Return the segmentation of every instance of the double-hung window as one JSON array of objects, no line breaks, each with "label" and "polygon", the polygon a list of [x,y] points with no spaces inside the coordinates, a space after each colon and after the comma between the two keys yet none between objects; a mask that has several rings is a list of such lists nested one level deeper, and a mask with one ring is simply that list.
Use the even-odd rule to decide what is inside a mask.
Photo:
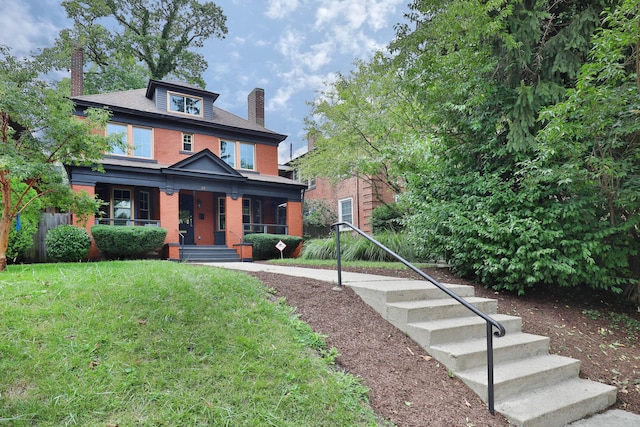
[{"label": "double-hung window", "polygon": [[193,134],[183,133],[182,136],[182,149],[183,151],[192,152],[193,150]]},{"label": "double-hung window", "polygon": [[[347,198],[339,200],[339,222],[347,222],[353,224],[353,198]],[[341,226],[341,231],[343,228]]]},{"label": "double-hung window", "polygon": [[173,112],[202,117],[202,106],[203,102],[202,98],[198,97],[190,96],[177,93],[168,92],[169,110]]},{"label": "double-hung window", "polygon": [[145,158],[152,158],[153,154],[153,133],[151,128],[140,127],[131,125],[112,123],[108,123],[106,130],[107,135],[117,134],[125,147],[114,147],[110,153],[116,155],[131,156]]},{"label": "double-hung window", "polygon": [[115,225],[127,225],[132,218],[132,197],[131,190],[127,189],[114,188],[112,196],[113,204],[113,216]]},{"label": "double-hung window", "polygon": [[234,168],[249,170],[256,170],[255,159],[255,145],[248,143],[221,140],[220,149],[220,158],[230,166]]}]

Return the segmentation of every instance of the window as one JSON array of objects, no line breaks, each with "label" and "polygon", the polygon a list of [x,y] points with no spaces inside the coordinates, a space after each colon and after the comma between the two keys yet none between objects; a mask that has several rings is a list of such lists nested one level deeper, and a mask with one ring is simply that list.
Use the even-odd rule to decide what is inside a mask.
[{"label": "window", "polygon": [[152,148],[153,144],[152,137],[152,129],[128,125],[112,123],[108,123],[106,131],[107,135],[118,134],[120,137],[122,142],[126,144],[128,148],[125,150],[119,147],[114,147],[110,153],[116,155],[132,156],[146,158],[152,158]]},{"label": "window", "polygon": [[255,170],[254,160],[254,156],[255,146],[252,144],[240,143],[240,167],[244,169]]},{"label": "window", "polygon": [[175,112],[191,115],[198,116],[202,116],[202,98],[189,96],[175,93],[168,93],[169,101],[169,110]]},{"label": "window", "polygon": [[351,198],[339,200],[339,222],[347,222],[353,224],[353,201],[352,197]]},{"label": "window", "polygon": [[113,194],[112,198],[113,202],[113,215],[115,225],[127,225],[132,218],[132,209],[131,190],[125,189],[119,189],[115,188],[117,189],[113,189]]},{"label": "window", "polygon": [[235,160],[235,142],[221,141],[220,158],[224,161],[230,166],[234,168],[236,163]]},{"label": "window", "polygon": [[239,159],[239,167],[240,169],[255,170],[255,145],[247,143],[238,143],[230,141],[221,141],[220,158],[230,166],[234,168],[238,167],[236,159]]},{"label": "window", "polygon": [[149,220],[150,218],[150,193],[146,191],[140,191],[138,195],[138,219]]},{"label": "window", "polygon": [[225,202],[225,198],[221,197],[222,198],[218,198],[218,230],[223,232],[226,228],[226,215]]},{"label": "window", "polygon": [[182,150],[190,152],[193,151],[193,134],[188,134],[184,133],[183,135],[182,133]]},{"label": "window", "polygon": [[[116,124],[112,123],[107,123],[107,135],[119,134],[119,139],[123,144],[127,144],[128,137],[127,136],[127,126],[125,125]],[[122,155],[128,155],[121,147],[113,147],[111,154]]]},{"label": "window", "polygon": [[249,199],[243,199],[242,202],[242,216],[243,228],[245,232],[247,232],[251,231],[251,226],[247,225],[250,224],[252,219],[251,210],[251,200]]}]

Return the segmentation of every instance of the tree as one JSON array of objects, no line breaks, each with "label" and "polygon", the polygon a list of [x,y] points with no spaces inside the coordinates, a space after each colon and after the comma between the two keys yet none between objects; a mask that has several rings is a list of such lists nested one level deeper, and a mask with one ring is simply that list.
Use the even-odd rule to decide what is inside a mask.
[{"label": "tree", "polygon": [[91,109],[83,119],[74,116],[74,103],[45,84],[39,77],[49,71],[50,64],[37,59],[18,59],[12,56],[7,48],[0,46],[0,187],[2,212],[0,218],[0,271],[6,269],[8,243],[12,222],[22,212],[38,200],[43,200],[49,206],[57,206],[65,210],[70,210],[80,216],[95,212],[100,204],[97,200],[85,193],[76,193],[68,186],[61,164],[74,164],[93,165],[117,142],[104,136],[95,130],[104,128],[109,117],[107,110]]},{"label": "tree", "polygon": [[392,45],[397,67],[403,70],[405,90],[414,93],[423,107],[424,117],[429,124],[424,137],[409,141],[401,147],[406,151],[407,202],[412,216],[407,225],[424,256],[449,259],[456,271],[491,286],[523,292],[527,287],[545,284],[570,286],[587,285],[617,290],[621,284],[610,265],[598,264],[604,254],[615,248],[610,241],[603,242],[602,238],[609,233],[598,221],[598,211],[590,192],[583,193],[583,197],[566,199],[566,189],[553,185],[534,185],[536,170],[522,168],[536,153],[536,135],[544,123],[538,120],[543,109],[563,99],[576,82],[576,77],[589,52],[591,35],[599,22],[600,1],[577,2],[487,1],[466,0],[452,1],[423,0],[412,3],[409,24],[398,27],[398,37]]},{"label": "tree", "polygon": [[79,45],[84,47],[94,67],[92,73],[87,75],[89,87],[96,92],[112,89],[113,78],[100,78],[100,74],[115,75],[120,85],[118,89],[130,89],[127,84],[136,85],[139,81],[122,75],[122,70],[132,70],[134,76],[140,73],[139,63],[148,70],[148,77],[159,80],[171,76],[204,87],[202,76],[208,65],[203,56],[191,49],[202,47],[205,41],[211,37],[223,38],[227,32],[226,18],[221,8],[212,2],[201,3],[197,0],[173,0],[165,1],[143,0],[66,0],[61,3],[74,23],[73,29],[61,31],[56,48],[60,59],[68,61],[72,49]]},{"label": "tree", "polygon": [[347,177],[357,176],[371,183],[375,190],[381,188],[380,182],[398,193],[402,192],[402,178],[397,167],[398,162],[397,149],[407,133],[415,131],[423,126],[417,113],[415,100],[398,85],[399,76],[389,66],[389,59],[379,52],[369,62],[357,61],[355,70],[348,75],[338,75],[337,80],[312,103],[312,111],[306,121],[310,137],[313,141],[314,148],[301,158],[296,165],[303,177],[324,177],[336,182]]},{"label": "tree", "polygon": [[598,209],[598,216],[611,232],[605,239],[615,242],[615,252],[608,252],[601,262],[613,263],[620,277],[631,277],[636,280],[626,281],[626,296],[640,302],[640,233],[637,228],[640,223],[640,115],[640,34],[638,30],[638,15],[640,11],[640,0],[625,0],[616,7],[607,9],[603,15],[602,25],[595,33],[588,61],[581,67],[575,88],[570,90],[567,99],[543,111],[541,116],[545,126],[539,135],[538,154],[526,167],[538,170],[543,169],[548,182],[560,182],[571,189],[570,197],[575,198],[589,190]]}]

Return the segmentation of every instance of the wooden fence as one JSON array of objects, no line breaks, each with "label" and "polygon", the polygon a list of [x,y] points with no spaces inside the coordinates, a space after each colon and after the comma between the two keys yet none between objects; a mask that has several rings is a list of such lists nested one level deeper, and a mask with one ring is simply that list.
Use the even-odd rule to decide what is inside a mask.
[{"label": "wooden fence", "polygon": [[47,262],[47,256],[45,242],[47,231],[63,224],[70,224],[70,213],[43,213],[40,218],[37,232],[34,236],[34,247],[33,260],[39,262]]}]

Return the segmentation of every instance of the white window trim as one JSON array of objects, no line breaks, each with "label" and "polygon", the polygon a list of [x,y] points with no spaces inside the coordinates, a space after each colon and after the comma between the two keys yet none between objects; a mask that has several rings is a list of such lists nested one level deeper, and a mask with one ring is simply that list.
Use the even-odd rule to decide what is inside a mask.
[{"label": "white window trim", "polygon": [[[182,135],[182,151],[190,152],[194,152],[195,150],[195,140],[194,135],[193,133],[189,133],[183,132]],[[185,150],[185,136],[189,136],[191,141],[190,140],[191,149],[187,150],[186,148]]]},{"label": "white window trim", "polygon": [[[354,198],[350,197],[349,198],[345,198],[341,199],[338,200],[338,216],[339,222],[343,222],[348,222],[354,225],[355,225],[353,220],[354,216],[354,208],[353,199]],[[345,221],[343,218],[343,202],[347,202],[345,201],[349,201],[351,205],[351,210],[350,214],[351,216],[351,220],[349,221]],[[340,231],[346,230],[349,228],[344,226],[340,226]]]},{"label": "white window trim", "polygon": [[[182,115],[190,117],[204,117],[204,99],[201,97],[178,92],[167,91],[167,112],[174,114]],[[200,101],[200,106],[201,106],[199,114],[192,114],[185,111],[185,112],[176,111],[171,109],[171,95],[185,98],[189,98],[196,99]]]}]

